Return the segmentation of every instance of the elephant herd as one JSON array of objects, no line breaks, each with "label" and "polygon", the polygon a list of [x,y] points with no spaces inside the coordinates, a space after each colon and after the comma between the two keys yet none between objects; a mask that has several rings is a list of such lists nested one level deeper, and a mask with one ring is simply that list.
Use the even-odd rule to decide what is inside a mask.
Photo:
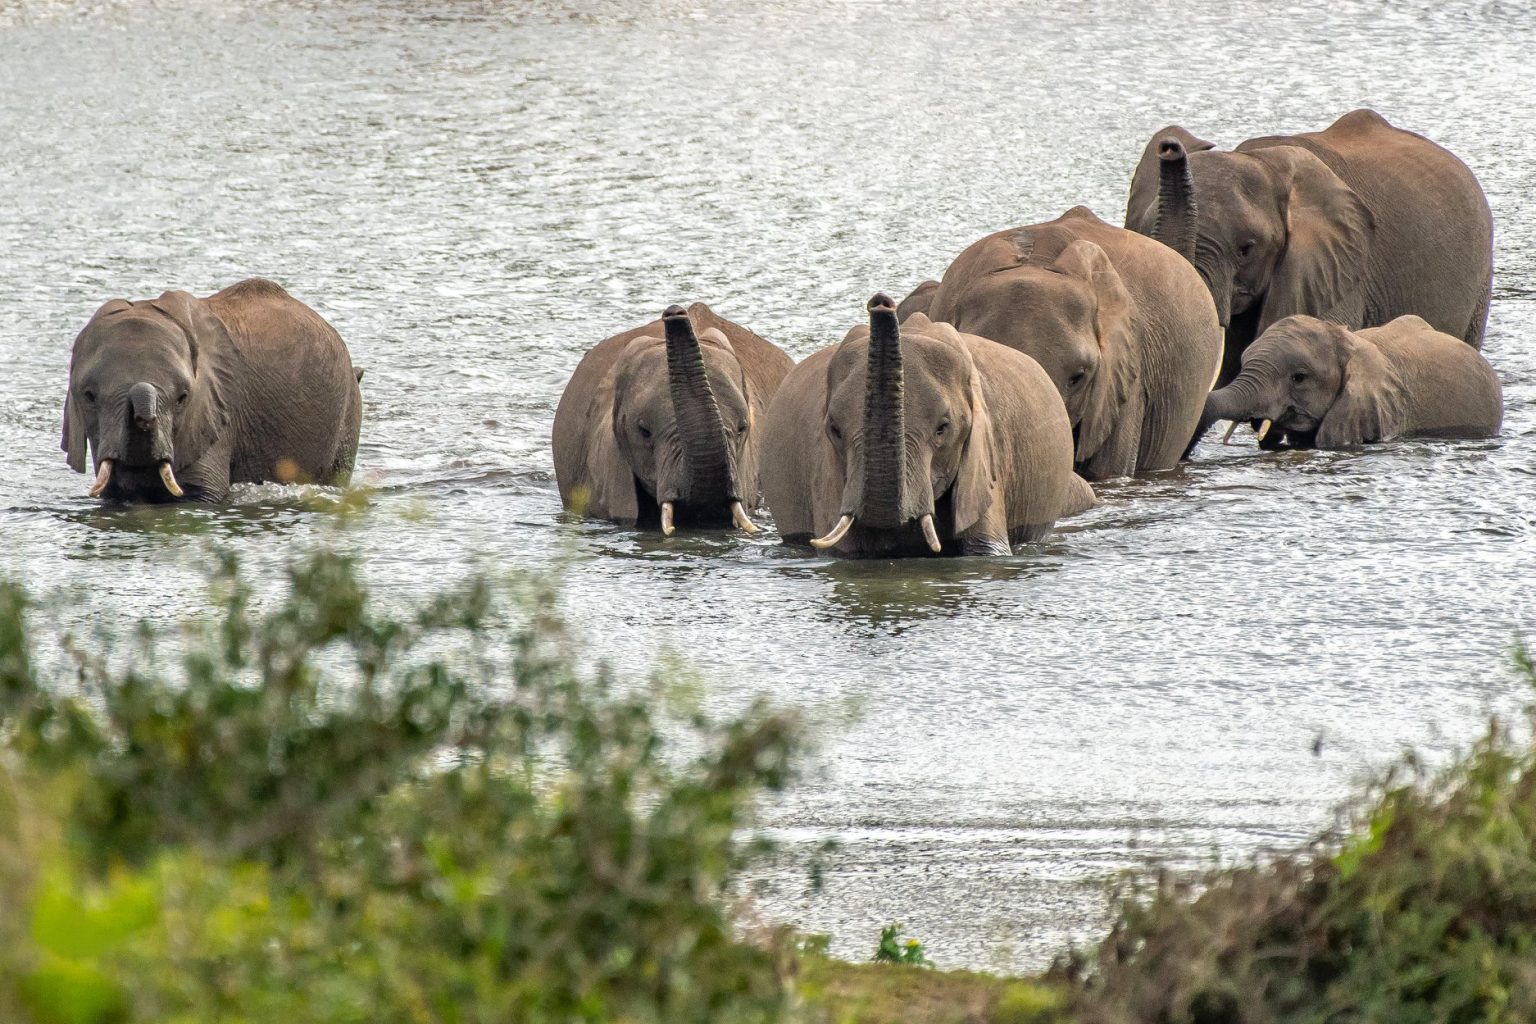
[{"label": "elephant herd", "polygon": [[[1251,139],[1226,153],[1175,125],[1154,134],[1133,174],[1123,229],[1078,205],[1052,221],[994,232],[963,250],[937,280],[924,281],[899,303],[879,293],[844,340],[797,363],[771,343],[698,302],[597,344],[578,363],[555,412],[552,440],[557,483],[568,510],[672,535],[677,528],[733,526],[756,533],[752,514],[766,504],[784,541],[842,555],[1001,554],[1044,535],[1056,520],[1093,506],[1092,482],[1175,467],[1217,420],[1253,423],[1260,447],[1350,447],[1404,436],[1487,437],[1499,432],[1503,407],[1498,379],[1480,352],[1492,289],[1492,214],[1474,175],[1445,148],[1358,109],[1321,132]],[[360,379],[339,336],[323,319],[271,282],[252,279],[203,300],[175,291],[148,302],[108,301],[75,339],[62,441],[71,467],[85,472],[88,444],[96,476],[91,493],[114,501],[223,500],[234,481],[346,481],[355,457],[361,414]]]},{"label": "elephant herd", "polygon": [[1176,125],[1155,134],[1133,174],[1124,228],[1109,225],[1081,205],[1048,222],[996,232],[962,250],[939,279],[922,282],[899,305],[881,293],[867,303],[868,322],[796,365],[770,343],[699,304],[600,343],[583,358],[562,397],[552,431],[557,480],[567,509],[671,534],[680,526],[735,526],[753,533],[752,508],[765,501],[784,541],[843,555],[1006,554],[1096,501],[1087,483],[1174,467],[1217,420],[1251,421],[1261,447],[1352,447],[1404,436],[1485,437],[1498,433],[1502,417],[1501,385],[1480,352],[1492,283],[1492,222],[1476,177],[1454,155],[1421,136],[1395,128],[1373,111],[1359,109],[1318,133],[1252,139],[1225,153]]}]

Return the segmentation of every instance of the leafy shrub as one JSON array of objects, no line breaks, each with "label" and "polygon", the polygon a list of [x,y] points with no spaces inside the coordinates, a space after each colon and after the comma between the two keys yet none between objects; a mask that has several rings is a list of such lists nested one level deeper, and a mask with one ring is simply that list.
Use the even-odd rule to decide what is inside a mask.
[{"label": "leafy shrub", "polygon": [[878,944],[872,959],[879,963],[889,963],[925,967],[932,967],[932,961],[927,958],[925,949],[918,939],[909,936],[904,942],[899,939],[902,927],[900,922],[892,922],[882,929]]},{"label": "leafy shrub", "polygon": [[[1080,984],[1075,1013],[1086,1024],[1207,1024],[1300,1024],[1304,1022],[1511,1022],[1536,1020],[1536,748],[1530,740],[1536,713],[1530,710],[1520,739],[1495,720],[1467,753],[1437,775],[1408,760],[1408,779],[1387,779],[1345,836],[1323,838],[1308,848],[1265,864],[1220,870],[1190,880],[1163,874],[1134,885],[1119,906],[1116,922],[1093,961],[1073,957],[1058,968]],[[1529,658],[1520,656],[1521,671],[1536,684]]]},{"label": "leafy shrub", "polygon": [[725,722],[692,711],[668,717],[676,697],[660,677],[637,689],[576,672],[543,592],[509,622],[485,582],[473,582],[397,617],[375,610],[351,560],[321,553],[292,566],[285,598],[261,615],[236,564],[226,559],[214,578],[219,615],[184,639],[174,672],[160,670],[164,639],[143,627],[129,667],[113,670],[109,659],[77,651],[78,680],[37,680],[24,627],[26,599],[16,586],[0,585],[0,1019],[38,1024],[140,1021],[746,1022],[779,1020],[788,1002],[782,950],[739,940],[729,910],[730,884],[757,846],[739,839],[758,794],[784,786],[800,735],[795,717],[760,704]]}]

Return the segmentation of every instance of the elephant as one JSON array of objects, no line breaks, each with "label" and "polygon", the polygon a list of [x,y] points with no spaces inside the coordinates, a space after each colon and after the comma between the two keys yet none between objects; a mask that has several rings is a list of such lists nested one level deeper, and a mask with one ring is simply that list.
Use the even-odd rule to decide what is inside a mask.
[{"label": "elephant", "polygon": [[1213,301],[1196,272],[1167,246],[1100,220],[1088,207],[1076,206],[1053,221],[994,233],[972,244],[950,264],[928,304],[928,317],[1022,352],[1039,362],[1062,396],[1071,422],[1076,470],[1091,482],[1174,467],[1189,447],[1221,358],[1222,338]]},{"label": "elephant", "polygon": [[1404,315],[1381,327],[1353,330],[1310,316],[1293,315],[1275,323],[1245,351],[1237,378],[1207,398],[1206,416],[1211,420],[1263,420],[1258,432],[1261,448],[1346,448],[1404,437],[1484,438],[1498,434],[1502,417],[1501,387],[1492,368],[1476,349],[1436,329],[1417,315]]},{"label": "elephant", "polygon": [[1352,328],[1380,326],[1404,314],[1417,314],[1438,330],[1481,348],[1492,289],[1492,222],[1490,208],[1476,177],[1456,156],[1422,136],[1396,128],[1374,111],[1362,109],[1346,114],[1322,132],[1254,138],[1225,153],[1176,125],[1155,133],[1133,175],[1125,226],[1170,245],[1196,266],[1212,294],[1227,338],[1218,387],[1237,376],[1243,350],[1272,324],[1292,314],[1310,314]]},{"label": "elephant", "polygon": [[748,512],[760,505],[758,421],[794,363],[782,350],[748,330],[721,317],[702,302],[687,308],[669,305],[660,320],[604,340],[583,355],[555,410],[552,439],[556,476],[564,507],[584,515],[673,534],[678,526],[708,527],[732,524],[750,534],[758,531]]},{"label": "elephant", "polygon": [[225,501],[233,482],[312,482],[345,485],[354,467],[362,414],[359,379],[344,341],[326,320],[271,281],[253,277],[201,300],[184,291],[168,291],[152,301],[111,300],[100,307],[73,343],[61,445],[73,470],[85,473],[88,442],[96,475],[90,494],[113,502]]},{"label": "elephant", "polygon": [[1094,506],[1093,490],[1073,472],[1070,428],[1062,401],[1043,369],[1023,354],[915,313],[900,325],[895,302],[879,293],[868,302],[869,323],[853,328],[840,344],[819,351],[795,366],[769,409],[765,425],[764,492],[783,541],[847,556],[1010,554],[1014,545],[1041,539],[1057,519]]}]

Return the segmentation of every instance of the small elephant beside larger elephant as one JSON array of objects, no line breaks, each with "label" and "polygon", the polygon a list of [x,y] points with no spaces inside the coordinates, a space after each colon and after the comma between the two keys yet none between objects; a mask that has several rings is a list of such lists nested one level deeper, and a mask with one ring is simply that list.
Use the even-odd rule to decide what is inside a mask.
[{"label": "small elephant beside larger elephant", "polygon": [[362,409],[358,378],[343,340],[323,318],[271,281],[250,278],[202,300],[178,290],[147,301],[111,300],[99,308],[73,344],[61,442],[71,468],[84,473],[89,452],[96,475],[90,494],[121,502],[223,501],[233,482],[347,482],[355,460]]},{"label": "small elephant beside larger elephant", "polygon": [[1351,111],[1322,132],[1252,138],[1226,153],[1175,125],[1153,135],[1133,176],[1125,226],[1165,242],[1193,264],[1212,294],[1227,339],[1219,384],[1237,376],[1243,351],[1271,325],[1292,314],[1307,314],[1351,328],[1379,326],[1407,313],[1420,316],[1435,329],[1481,347],[1492,287],[1492,217],[1477,177],[1454,155],[1422,136],[1396,128],[1372,110]]},{"label": "small elephant beside larger elephant", "polygon": [[1205,413],[1210,420],[1262,420],[1258,433],[1261,447],[1346,448],[1404,437],[1479,438],[1497,435],[1502,421],[1502,391],[1493,369],[1478,351],[1409,314],[1380,327],[1352,331],[1314,317],[1297,315],[1278,321],[1245,351],[1238,376],[1208,397]]}]

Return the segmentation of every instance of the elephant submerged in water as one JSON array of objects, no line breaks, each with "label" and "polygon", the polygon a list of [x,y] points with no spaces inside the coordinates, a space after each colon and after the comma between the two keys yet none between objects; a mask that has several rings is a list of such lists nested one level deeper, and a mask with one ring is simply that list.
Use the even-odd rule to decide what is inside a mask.
[{"label": "elephant submerged in water", "polygon": [[1014,545],[1041,538],[1058,518],[1088,509],[1096,502],[1089,486],[1072,471],[1071,430],[1059,395],[1037,363],[1016,351],[915,314],[898,326],[896,304],[882,293],[869,300],[869,325],[853,328],[841,343],[813,354],[795,367],[770,408],[765,426],[764,491],[783,540],[845,555],[1008,554]]},{"label": "elephant submerged in water", "polygon": [[99,308],[73,344],[61,445],[73,470],[85,472],[88,445],[96,475],[90,494],[117,501],[225,500],[232,482],[347,482],[354,465],[361,420],[360,377],[340,336],[323,318],[271,281],[250,278],[202,300],[182,291],[169,291],[152,301],[111,300]]},{"label": "elephant submerged in water", "polygon": [[1221,358],[1222,340],[1214,305],[1199,276],[1179,255],[1141,235],[1106,223],[1080,205],[1051,222],[997,232],[971,245],[946,269],[941,282],[922,297],[930,318],[1027,354],[1043,367],[1063,398],[1073,430],[1075,466],[1086,479],[1097,480],[1174,467],[1190,444]]},{"label": "elephant submerged in water", "polygon": [[1240,372],[1229,385],[1210,394],[1206,404],[1207,419],[1260,420],[1260,447],[1344,448],[1411,436],[1477,438],[1497,435],[1502,419],[1501,389],[1495,373],[1479,352],[1457,339],[1437,331],[1418,316],[1403,316],[1382,327],[1354,331],[1308,316],[1291,316],[1273,325],[1245,351]]},{"label": "elephant submerged in water", "polygon": [[776,346],[714,313],[701,302],[689,308],[670,306],[660,320],[604,340],[584,355],[562,395],[554,419],[552,441],[557,481],[565,507],[589,516],[657,529],[669,537],[677,526],[735,526],[756,533],[748,512],[760,504],[758,423],[794,362]]},{"label": "elephant submerged in water", "polygon": [[1133,176],[1125,226],[1163,241],[1193,263],[1212,293],[1227,340],[1219,385],[1235,378],[1243,350],[1272,324],[1292,314],[1312,315],[1351,328],[1379,326],[1405,314],[1419,315],[1435,329],[1481,347],[1492,286],[1492,218],[1478,179],[1457,157],[1422,136],[1396,128],[1372,110],[1351,111],[1322,132],[1253,138],[1224,153],[1175,125],[1153,135]]}]

